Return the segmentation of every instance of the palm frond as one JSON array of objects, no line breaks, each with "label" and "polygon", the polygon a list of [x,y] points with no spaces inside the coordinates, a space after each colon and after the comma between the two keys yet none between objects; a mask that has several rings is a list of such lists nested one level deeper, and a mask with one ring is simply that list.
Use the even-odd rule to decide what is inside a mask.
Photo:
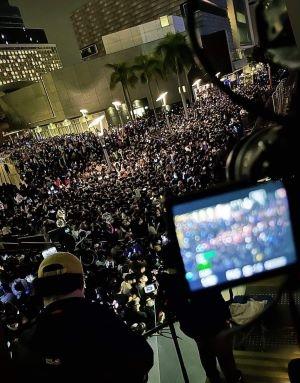
[{"label": "palm frond", "polygon": [[109,68],[114,69],[116,68],[116,64],[115,64],[107,63],[109,64],[104,65]]},{"label": "palm frond", "polygon": [[176,72],[178,67],[179,71],[182,72],[184,67],[188,67],[192,65],[193,61],[193,57],[192,52],[185,38],[185,36],[180,33],[174,34],[167,34],[163,40],[159,43],[156,49],[156,54],[162,58],[164,64],[163,68],[168,71]]},{"label": "palm frond", "polygon": [[138,81],[138,78],[135,73],[132,73],[128,75],[127,79],[127,83],[132,87],[134,87]]},{"label": "palm frond", "polygon": [[144,72],[140,74],[140,80],[143,84],[147,83],[147,76],[145,72]]},{"label": "palm frond", "polygon": [[110,83],[110,88],[111,90],[115,89],[118,83],[121,82],[121,79],[119,75],[115,72],[111,74]]}]

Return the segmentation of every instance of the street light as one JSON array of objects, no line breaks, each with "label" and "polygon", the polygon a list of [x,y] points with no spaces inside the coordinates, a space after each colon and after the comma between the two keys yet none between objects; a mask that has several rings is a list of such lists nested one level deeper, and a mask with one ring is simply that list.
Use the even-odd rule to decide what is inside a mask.
[{"label": "street light", "polygon": [[193,87],[197,86],[198,89],[200,83],[201,83],[202,80],[201,79],[197,79],[192,85]]},{"label": "street light", "polygon": [[88,127],[91,128],[93,128],[99,124],[100,124],[100,131],[103,136],[104,127],[103,126],[103,121],[105,117],[105,115],[102,115],[98,117],[91,122]]},{"label": "street light", "polygon": [[121,113],[120,112],[120,108],[122,105],[123,104],[119,101],[116,101],[112,102],[112,103],[117,111],[118,116],[122,126],[123,124],[124,126],[124,124]]},{"label": "street light", "polygon": [[157,98],[156,102],[160,102],[161,100],[163,108],[165,112],[165,115],[168,128],[170,129],[171,126],[170,125],[169,117],[167,112],[166,105],[167,107],[166,101],[166,97],[168,93],[169,92],[165,92],[163,93]]},{"label": "street light", "polygon": [[84,109],[80,109],[80,113],[85,117],[88,113],[88,110]]},{"label": "street light", "polygon": [[104,130],[103,121],[105,117],[105,115],[101,115],[95,119],[89,124],[89,128],[93,128],[97,126],[98,124],[100,125],[100,129],[98,132],[98,137],[99,135],[101,145],[104,155],[106,161],[109,169],[110,170],[112,169],[112,165],[107,151],[104,136]]},{"label": "street light", "polygon": [[115,101],[111,103],[117,108],[115,109],[119,109],[119,107],[123,104],[119,101]]},{"label": "street light", "polygon": [[[84,109],[80,109],[80,112],[85,120],[87,126],[87,118],[88,110]],[[81,126],[82,128],[82,123]],[[82,129],[83,131],[83,128]]]},{"label": "street light", "polygon": [[[221,75],[221,72],[219,72],[215,74],[215,77],[219,79]],[[221,96],[221,92],[220,88],[218,88],[218,92],[219,96]]]},{"label": "street light", "polygon": [[163,106],[166,106],[166,97],[168,93],[169,92],[165,92],[163,93],[157,98],[156,102],[162,101],[163,102]]},{"label": "street light", "polygon": [[[198,93],[200,93],[200,84],[202,80],[203,79],[197,79],[192,85],[192,86],[194,93],[195,100],[198,100]],[[194,89],[196,86],[196,90]]]}]

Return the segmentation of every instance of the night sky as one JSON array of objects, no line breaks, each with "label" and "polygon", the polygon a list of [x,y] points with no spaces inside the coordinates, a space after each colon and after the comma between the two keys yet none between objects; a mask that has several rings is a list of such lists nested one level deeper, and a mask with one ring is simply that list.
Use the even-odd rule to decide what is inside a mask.
[{"label": "night sky", "polygon": [[53,43],[57,44],[59,53],[64,66],[72,65],[81,61],[80,54],[71,22],[70,16],[73,11],[80,6],[88,2],[88,0],[10,0],[10,5],[15,5],[19,7],[26,26],[29,28],[40,28],[45,29],[49,43]]}]

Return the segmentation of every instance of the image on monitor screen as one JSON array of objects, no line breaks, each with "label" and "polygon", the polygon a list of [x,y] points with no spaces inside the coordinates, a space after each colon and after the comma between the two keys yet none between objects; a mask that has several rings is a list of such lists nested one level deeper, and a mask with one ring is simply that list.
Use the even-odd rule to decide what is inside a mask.
[{"label": "image on monitor screen", "polygon": [[185,270],[185,275],[191,291],[195,291],[222,284],[243,278],[248,278],[265,271],[269,271],[294,264],[297,258],[290,217],[289,206],[286,190],[281,182],[270,182],[258,186],[183,203],[173,206],[172,210],[176,233]]}]

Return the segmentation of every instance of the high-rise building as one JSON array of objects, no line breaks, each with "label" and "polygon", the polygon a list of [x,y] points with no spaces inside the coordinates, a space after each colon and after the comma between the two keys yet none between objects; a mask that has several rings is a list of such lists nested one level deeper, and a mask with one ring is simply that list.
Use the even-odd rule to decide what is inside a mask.
[{"label": "high-rise building", "polygon": [[238,36],[241,47],[245,46],[249,46],[253,45],[253,40],[254,38],[252,30],[252,25],[250,15],[249,3],[248,0],[233,0],[233,5],[235,20],[237,28]]},{"label": "high-rise building", "polygon": [[24,27],[23,19],[22,19],[20,11],[18,7],[12,6],[9,4],[8,0],[0,0],[0,28],[20,28]]},{"label": "high-rise building", "polygon": [[41,29],[27,29],[24,27],[20,28],[4,27],[0,28],[0,44],[7,44],[5,45],[14,44],[47,44],[48,42],[45,32]]},{"label": "high-rise building", "polygon": [[7,87],[12,83],[32,81],[38,81],[41,77],[41,75],[63,67],[55,44],[48,44],[47,38],[43,29],[28,29],[25,26],[18,8],[10,6],[8,0],[0,0],[0,88]]},{"label": "high-rise building", "polygon": [[92,57],[102,56],[106,54],[102,38],[103,36],[158,19],[166,15],[181,15],[180,10],[180,5],[183,0],[118,0],[114,1],[110,0],[91,0],[72,14],[71,18],[83,60],[84,59]]},{"label": "high-rise building", "polygon": [[62,66],[57,50],[56,45],[52,44],[14,44],[4,45],[0,44],[0,87],[3,86],[7,87],[7,85],[18,82],[35,81],[39,81],[41,75],[61,68]]}]

